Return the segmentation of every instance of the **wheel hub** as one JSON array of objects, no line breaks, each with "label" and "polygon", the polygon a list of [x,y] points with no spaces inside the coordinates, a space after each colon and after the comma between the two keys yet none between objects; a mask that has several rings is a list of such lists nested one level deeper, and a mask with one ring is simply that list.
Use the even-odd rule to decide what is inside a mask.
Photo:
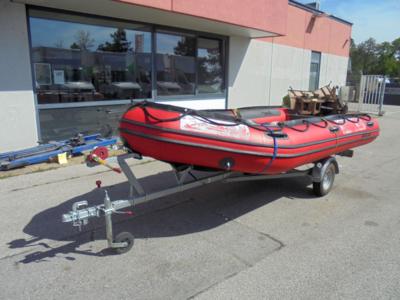
[{"label": "wheel hub", "polygon": [[329,168],[326,172],[323,179],[322,184],[324,190],[328,190],[332,184],[334,174],[333,173],[332,168]]}]

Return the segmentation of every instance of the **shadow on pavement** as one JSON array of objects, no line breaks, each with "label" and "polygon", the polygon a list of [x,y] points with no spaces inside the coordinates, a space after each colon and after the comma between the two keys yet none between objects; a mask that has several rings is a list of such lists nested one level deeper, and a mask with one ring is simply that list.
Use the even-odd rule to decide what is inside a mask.
[{"label": "shadow on pavement", "polygon": [[[136,239],[146,239],[177,236],[209,230],[283,197],[302,199],[311,199],[315,197],[309,187],[311,180],[305,177],[289,179],[232,183],[216,183],[155,200],[129,209],[135,211],[133,216],[113,214],[114,235],[125,230],[132,233]],[[18,263],[43,262],[62,253],[67,260],[75,260],[70,254],[80,254],[92,256],[101,256],[112,255],[108,248],[98,252],[78,249],[83,245],[87,248],[87,242],[95,240],[105,240],[104,217],[90,219],[88,225],[84,227],[82,232],[77,232],[71,223],[62,223],[61,215],[70,211],[73,203],[78,201],[87,200],[91,206],[103,203],[104,193],[103,189],[95,189],[90,192],[70,199],[57,206],[45,210],[34,216],[28,224],[24,227],[23,232],[32,236],[32,240],[18,239],[8,242],[8,247],[12,249],[25,249],[27,253]],[[140,181],[147,191],[154,191],[173,185],[173,177],[169,171],[142,178]],[[127,182],[106,187],[112,200],[121,199],[126,199],[129,187]],[[50,241],[57,246],[49,246],[45,241]],[[30,247],[34,248],[34,252],[28,251]],[[36,251],[39,245],[42,250]],[[56,244],[62,244],[59,248]]]}]

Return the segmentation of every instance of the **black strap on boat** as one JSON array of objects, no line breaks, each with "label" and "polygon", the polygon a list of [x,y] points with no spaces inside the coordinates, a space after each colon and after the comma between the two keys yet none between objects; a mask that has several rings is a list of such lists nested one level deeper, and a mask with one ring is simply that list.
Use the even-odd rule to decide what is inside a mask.
[{"label": "black strap on boat", "polygon": [[265,166],[261,172],[261,173],[265,173],[270,167],[277,156],[278,148],[278,143],[276,135],[274,135],[273,130],[266,126],[263,127],[269,132],[269,133],[273,140],[273,154],[271,158],[267,164]]}]

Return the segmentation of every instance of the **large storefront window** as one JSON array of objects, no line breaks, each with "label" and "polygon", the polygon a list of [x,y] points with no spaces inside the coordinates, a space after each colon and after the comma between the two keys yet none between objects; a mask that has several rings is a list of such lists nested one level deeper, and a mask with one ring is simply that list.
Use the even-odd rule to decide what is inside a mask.
[{"label": "large storefront window", "polygon": [[156,44],[157,50],[156,59],[157,81],[157,94],[161,96],[170,95],[194,95],[195,93],[196,72],[195,67],[196,43],[196,39],[194,36],[173,34],[158,32],[156,34]]},{"label": "large storefront window", "polygon": [[33,65],[38,104],[61,103],[124,99],[151,98],[151,31],[145,31],[140,28],[98,25],[82,23],[31,17],[30,21]]},{"label": "large storefront window", "polygon": [[[155,26],[124,22],[101,18],[67,14],[32,9],[29,13],[29,19],[31,38],[31,52],[35,89],[39,105],[59,104],[68,103],[117,100],[171,98],[175,96],[202,97],[206,94],[215,95],[223,95],[225,91],[224,83],[225,71],[225,39],[184,32],[164,30]],[[151,41],[155,41],[154,48]]]},{"label": "large storefront window", "polygon": [[115,135],[119,117],[132,100],[196,100],[225,97],[225,63],[226,39],[215,35],[168,28],[156,25],[142,24],[110,18],[68,13],[56,10],[30,8],[28,12],[31,49],[32,70],[34,81],[34,88],[38,104],[38,113],[40,125],[40,132],[42,141],[65,139],[79,133],[89,134],[98,132],[109,135]]}]

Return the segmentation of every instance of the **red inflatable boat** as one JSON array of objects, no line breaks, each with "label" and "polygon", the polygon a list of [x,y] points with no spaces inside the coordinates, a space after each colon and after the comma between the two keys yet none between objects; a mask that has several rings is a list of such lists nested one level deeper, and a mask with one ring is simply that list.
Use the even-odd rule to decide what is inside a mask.
[{"label": "red inflatable boat", "polygon": [[131,107],[122,117],[120,121],[120,134],[126,145],[134,152],[176,165],[190,165],[202,168],[237,171],[242,173],[265,174],[276,174],[286,172],[300,166],[318,161],[335,154],[339,154],[356,147],[372,142],[379,134],[378,121],[365,114],[353,114],[305,117],[297,114],[290,110],[279,107],[256,107],[242,108],[235,110],[194,110],[149,102],[141,102]]}]

